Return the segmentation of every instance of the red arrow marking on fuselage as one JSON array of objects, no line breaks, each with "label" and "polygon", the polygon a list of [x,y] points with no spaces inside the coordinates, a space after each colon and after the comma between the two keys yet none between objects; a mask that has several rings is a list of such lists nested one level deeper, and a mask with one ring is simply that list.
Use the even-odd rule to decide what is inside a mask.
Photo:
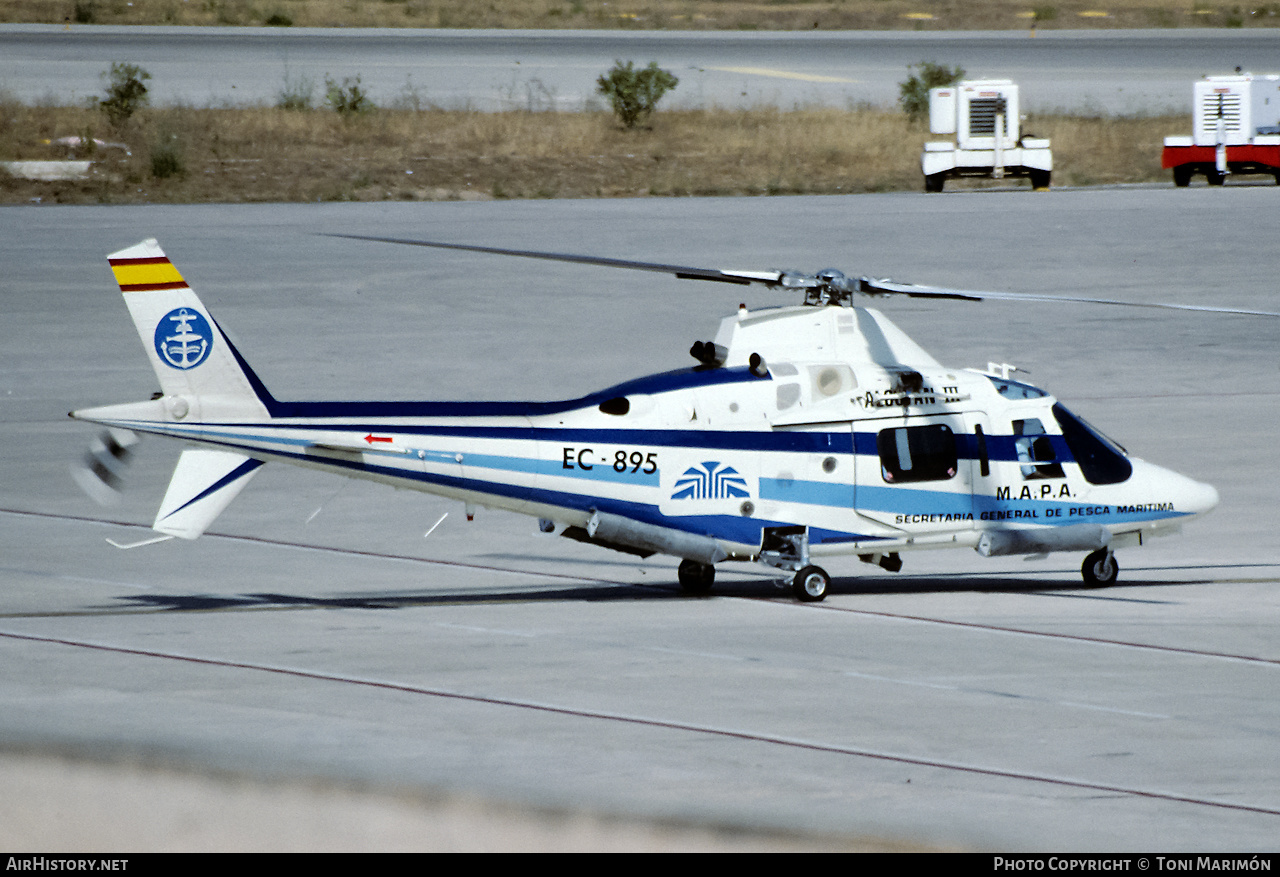
[{"label": "red arrow marking on fuselage", "polygon": [[391,443],[394,439],[391,437],[376,436],[370,433],[365,436],[364,438],[367,443],[372,444],[376,442],[380,442]]}]

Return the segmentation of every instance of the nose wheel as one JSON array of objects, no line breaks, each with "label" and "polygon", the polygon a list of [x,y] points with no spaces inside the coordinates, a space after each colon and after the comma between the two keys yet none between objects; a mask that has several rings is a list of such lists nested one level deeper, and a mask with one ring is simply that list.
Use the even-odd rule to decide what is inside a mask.
[{"label": "nose wheel", "polygon": [[1090,554],[1086,557],[1082,566],[1082,575],[1086,586],[1095,588],[1110,586],[1116,582],[1119,569],[1118,564],[1113,553],[1106,549],[1101,549]]},{"label": "nose wheel", "polygon": [[794,596],[802,602],[817,602],[825,598],[830,582],[829,574],[820,567],[810,565],[803,568],[797,572],[793,580],[792,589]]},{"label": "nose wheel", "polygon": [[[785,571],[798,570],[791,581],[791,589],[794,596],[802,602],[817,602],[825,598],[830,582],[830,575],[820,567],[809,564],[808,528],[800,526],[781,527],[765,528],[762,533],[762,547],[757,559],[760,563]],[[778,582],[779,586],[785,587],[786,579],[782,577]]]}]

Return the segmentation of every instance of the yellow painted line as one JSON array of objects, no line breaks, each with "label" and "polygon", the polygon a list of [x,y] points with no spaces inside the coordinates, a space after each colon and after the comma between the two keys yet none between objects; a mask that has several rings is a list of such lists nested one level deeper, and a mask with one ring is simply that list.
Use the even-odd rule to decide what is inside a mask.
[{"label": "yellow painted line", "polygon": [[839,77],[811,74],[757,67],[708,67],[707,69],[715,71],[812,82],[839,83],[855,83],[859,80]]},{"label": "yellow painted line", "polygon": [[1092,17],[1096,18],[1109,17],[1109,13],[1105,11],[1082,11],[1078,13],[1078,17]]},{"label": "yellow painted line", "polygon": [[1037,14],[1033,11],[1023,11],[1015,14],[1018,18],[1035,18]]},{"label": "yellow painted line", "polygon": [[931,20],[935,18],[934,14],[923,12],[904,13],[901,17],[915,20]]}]

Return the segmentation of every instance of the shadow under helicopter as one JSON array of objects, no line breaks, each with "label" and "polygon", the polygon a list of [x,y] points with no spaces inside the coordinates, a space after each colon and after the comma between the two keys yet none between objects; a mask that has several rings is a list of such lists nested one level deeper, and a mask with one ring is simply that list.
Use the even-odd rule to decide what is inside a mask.
[{"label": "shadow under helicopter", "polygon": [[[790,589],[770,579],[755,578],[719,580],[708,595],[685,595],[673,578],[642,584],[591,582],[569,586],[531,586],[408,593],[402,591],[329,596],[269,593],[215,594],[131,594],[117,599],[131,609],[185,612],[333,609],[391,610],[438,605],[471,605],[505,603],[600,602],[655,600],[696,600],[723,597],[792,601]],[[1146,578],[1100,590],[1083,589],[1078,583],[1025,576],[950,575],[833,578],[829,596],[939,594],[967,592],[1025,594],[1066,598],[1164,604],[1176,601],[1141,597],[1142,590],[1153,587],[1176,587],[1215,584],[1217,579],[1211,575],[1168,577],[1151,574],[1163,571],[1148,568]],[[1230,569],[1231,565],[1220,567],[1181,568],[1199,570]]]}]

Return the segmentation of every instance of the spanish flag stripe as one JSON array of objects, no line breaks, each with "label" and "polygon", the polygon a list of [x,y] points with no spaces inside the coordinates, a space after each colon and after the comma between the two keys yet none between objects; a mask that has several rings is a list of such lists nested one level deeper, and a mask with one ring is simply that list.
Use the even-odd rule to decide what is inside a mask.
[{"label": "spanish flag stripe", "polygon": [[182,287],[186,285],[177,269],[166,259],[140,259],[117,262],[112,264],[113,273],[122,290],[129,291],[133,290]]},{"label": "spanish flag stripe", "polygon": [[184,281],[164,283],[121,284],[121,288],[122,292],[136,292],[156,290],[177,289],[184,289],[188,288],[188,284]]},{"label": "spanish flag stripe", "polygon": [[165,256],[158,256],[156,257],[148,257],[126,258],[109,259],[109,263],[113,266],[121,265],[140,264],[167,264],[171,261]]}]

